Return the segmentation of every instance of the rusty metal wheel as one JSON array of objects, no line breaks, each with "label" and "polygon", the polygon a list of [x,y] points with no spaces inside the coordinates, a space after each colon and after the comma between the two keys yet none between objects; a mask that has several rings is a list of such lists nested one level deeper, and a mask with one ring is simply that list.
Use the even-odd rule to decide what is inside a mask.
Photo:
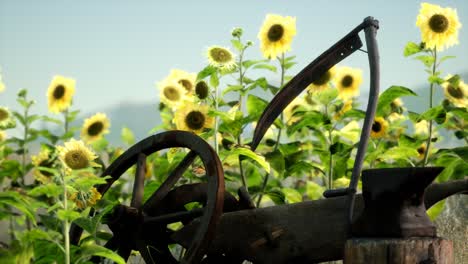
[{"label": "rusty metal wheel", "polygon": [[[219,158],[209,144],[199,137],[191,133],[183,131],[169,131],[150,136],[131,147],[116,160],[104,171],[103,176],[111,176],[107,183],[98,187],[98,191],[103,195],[122,174],[133,165],[137,166],[130,206],[116,205],[107,223],[114,235],[105,245],[109,249],[116,250],[124,259],[128,258],[132,250],[138,250],[147,263],[179,263],[169,251],[168,246],[171,242],[171,231],[166,228],[167,224],[180,221],[185,222],[198,217],[200,224],[192,240],[191,244],[187,247],[181,263],[200,263],[213,236],[223,210],[224,188],[224,174]],[[166,148],[189,148],[190,151],[155,192],[142,205],[145,174],[146,156]],[[197,156],[200,157],[206,171],[207,182],[200,188],[195,185],[186,185],[172,189],[184,172]],[[78,225],[73,225],[71,231],[71,240],[72,244],[78,244],[83,230]],[[187,212],[183,208],[183,204],[195,200],[202,202],[204,207]],[[191,193],[184,199],[183,193]]]}]

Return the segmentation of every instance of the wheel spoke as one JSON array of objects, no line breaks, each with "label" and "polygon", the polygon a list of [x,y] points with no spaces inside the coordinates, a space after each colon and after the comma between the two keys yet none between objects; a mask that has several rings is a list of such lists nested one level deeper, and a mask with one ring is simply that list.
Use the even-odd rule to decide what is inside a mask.
[{"label": "wheel spoke", "polygon": [[142,153],[139,153],[138,156],[136,171],[135,176],[135,181],[133,187],[132,197],[130,206],[135,208],[139,208],[141,205],[143,197],[144,189],[144,183],[146,171],[146,155]]},{"label": "wheel spoke", "polygon": [[194,161],[197,155],[194,151],[190,151],[178,165],[169,175],[165,181],[151,196],[146,202],[143,206],[142,210],[145,212],[154,211],[162,200],[176,183],[186,170]]}]

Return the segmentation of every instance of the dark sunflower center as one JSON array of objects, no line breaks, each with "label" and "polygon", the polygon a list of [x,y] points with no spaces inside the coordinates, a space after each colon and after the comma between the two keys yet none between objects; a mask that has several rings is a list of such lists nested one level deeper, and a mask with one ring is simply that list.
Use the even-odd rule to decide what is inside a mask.
[{"label": "dark sunflower center", "polygon": [[318,86],[322,85],[327,84],[330,80],[331,75],[329,71],[326,72],[326,73],[322,75],[319,79],[316,80],[312,83]]},{"label": "dark sunflower center", "polygon": [[65,154],[65,156],[64,160],[68,167],[72,169],[82,169],[88,167],[89,163],[89,162],[86,156],[82,151],[78,150],[72,150]]},{"label": "dark sunflower center", "polygon": [[436,14],[430,18],[429,23],[431,30],[437,33],[441,33],[445,32],[448,28],[449,26],[449,22],[447,18],[444,15]]},{"label": "dark sunflower center", "polygon": [[104,127],[104,124],[101,122],[95,122],[88,127],[87,132],[89,136],[96,136],[103,132],[102,131]]},{"label": "dark sunflower center", "polygon": [[0,121],[3,121],[8,119],[9,118],[9,114],[6,110],[2,109],[0,109]]},{"label": "dark sunflower center", "polygon": [[373,125],[372,126],[372,131],[377,132],[377,133],[381,131],[382,127],[382,125],[378,122],[374,121]]},{"label": "dark sunflower center", "polygon": [[343,77],[341,81],[341,85],[346,88],[351,87],[353,83],[353,77],[351,75],[347,75]]},{"label": "dark sunflower center", "polygon": [[186,124],[190,129],[195,130],[199,130],[202,128],[203,128],[205,122],[205,118],[204,114],[199,111],[192,111],[186,116],[185,120]]},{"label": "dark sunflower center", "polygon": [[422,147],[422,146],[417,149],[418,154],[422,155],[422,153],[423,155],[425,151],[425,147]]},{"label": "dark sunflower center", "polygon": [[450,84],[447,88],[447,92],[453,97],[457,99],[462,99],[464,96],[463,91],[459,88],[461,87],[455,87],[451,85]]},{"label": "dark sunflower center", "polygon": [[210,54],[213,60],[219,63],[224,63],[229,62],[232,58],[231,54],[226,50],[222,48],[213,48],[210,50]]},{"label": "dark sunflower center", "polygon": [[195,92],[199,99],[205,99],[208,95],[209,90],[208,86],[205,81],[201,81],[197,83],[195,88]]},{"label": "dark sunflower center", "polygon": [[271,26],[269,30],[267,35],[269,40],[272,42],[274,42],[279,41],[282,37],[284,33],[284,29],[282,25],[278,24],[274,24],[276,25]]},{"label": "dark sunflower center", "polygon": [[188,80],[182,79],[177,82],[182,85],[187,91],[188,92],[192,91],[193,87],[192,83]]},{"label": "dark sunflower center", "polygon": [[60,99],[64,96],[65,92],[65,88],[64,86],[60,84],[61,85],[56,86],[53,93],[53,97],[56,99]]},{"label": "dark sunflower center", "polygon": [[177,89],[173,87],[169,86],[164,88],[164,96],[168,99],[172,101],[178,101],[180,99],[180,95]]}]

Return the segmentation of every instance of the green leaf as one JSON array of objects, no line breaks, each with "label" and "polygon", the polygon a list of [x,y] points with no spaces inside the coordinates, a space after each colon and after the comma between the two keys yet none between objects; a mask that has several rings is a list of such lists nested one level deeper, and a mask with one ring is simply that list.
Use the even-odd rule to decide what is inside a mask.
[{"label": "green leaf", "polygon": [[428,77],[429,84],[430,83],[441,85],[445,80],[442,78],[441,78],[437,75],[432,75]]},{"label": "green leaf", "polygon": [[235,48],[239,51],[242,51],[244,47],[243,48],[243,44],[237,39],[231,39],[231,42],[234,48]]},{"label": "green leaf", "polygon": [[439,65],[443,62],[449,59],[452,59],[457,57],[455,56],[444,56],[441,58],[440,59],[438,63]]},{"label": "green leaf", "polygon": [[81,258],[85,258],[93,256],[97,256],[104,257],[113,261],[119,264],[126,264],[126,261],[120,256],[115,252],[102,246],[96,245],[94,245],[90,244],[92,245],[87,245],[80,247],[81,254]]},{"label": "green leaf", "polygon": [[449,111],[449,112],[453,113],[455,116],[459,117],[464,120],[468,120],[468,112],[466,108],[454,108]]},{"label": "green leaf", "polygon": [[291,68],[293,66],[297,64],[297,62],[291,61],[292,62],[288,62],[284,64],[284,68],[287,70]]},{"label": "green leaf", "polygon": [[286,198],[284,193],[280,190],[272,190],[267,192],[266,193],[266,194],[275,204],[280,205],[285,203]]},{"label": "green leaf", "polygon": [[131,129],[127,128],[129,127],[123,126],[121,132],[121,138],[124,143],[128,145],[133,145],[135,142],[135,138],[134,134]]},{"label": "green leaf", "polygon": [[215,72],[211,74],[210,79],[210,85],[213,87],[218,87],[219,85],[219,80],[217,72]]},{"label": "green leaf", "polygon": [[281,190],[283,193],[285,197],[285,201],[288,203],[297,203],[302,201],[302,196],[297,190],[290,188],[282,188]]},{"label": "green leaf", "polygon": [[149,182],[145,184],[144,188],[143,197],[143,203],[145,203],[150,196],[158,189],[161,184],[160,182],[154,181],[149,181]]},{"label": "green leaf", "polygon": [[380,95],[378,100],[377,111],[377,116],[383,116],[390,113],[389,112],[390,108],[390,104],[396,99],[403,96],[417,96],[417,94],[410,89],[402,86],[391,86],[382,93]]},{"label": "green leaf", "polygon": [[296,132],[304,128],[321,126],[327,118],[324,114],[318,111],[310,111],[306,113],[305,113],[303,117],[297,122],[287,128],[287,132],[289,136]]},{"label": "green leaf", "polygon": [[435,60],[433,56],[427,55],[421,55],[414,58],[420,61],[427,67],[431,67],[433,64]]},{"label": "green leaf", "polygon": [[330,104],[333,100],[337,98],[338,94],[338,90],[336,89],[327,89],[322,91],[314,93],[314,100],[315,100],[324,105],[326,105]]},{"label": "green leaf", "polygon": [[57,212],[57,217],[62,220],[67,220],[71,222],[72,221],[80,217],[80,214],[77,212],[70,209],[65,210],[63,209],[59,209]]},{"label": "green leaf", "polygon": [[59,186],[54,183],[47,183],[49,184],[41,185],[40,185],[32,189],[28,192],[28,195],[35,196],[35,197],[43,195],[45,195],[50,198],[53,197],[58,197],[63,191],[63,187],[61,186]]},{"label": "green leaf", "polygon": [[243,88],[243,86],[241,85],[228,85],[226,89],[223,90],[222,95],[223,96],[229,92],[241,91]]},{"label": "green leaf", "polygon": [[270,171],[270,164],[266,161],[264,157],[259,154],[258,154],[247,148],[239,146],[230,151],[230,154],[225,158],[227,159],[235,157],[236,158],[240,156],[241,155],[249,158],[257,162],[261,167],[265,169],[265,171],[269,173]]},{"label": "green leaf", "polygon": [[366,112],[362,110],[358,109],[352,109],[350,110],[345,112],[343,116],[342,115],[342,119],[348,118],[357,119],[364,119],[366,114]]},{"label": "green leaf", "polygon": [[265,157],[266,159],[274,170],[279,173],[279,178],[280,176],[281,178],[285,171],[285,160],[283,156],[279,150],[275,150],[275,151],[265,154]]},{"label": "green leaf", "polygon": [[267,60],[244,60],[242,63],[243,67],[246,69],[250,68],[252,66],[258,63],[264,62]]},{"label": "green leaf", "polygon": [[247,110],[248,114],[253,116],[254,117],[259,117],[268,104],[269,103],[265,100],[257,96],[250,94],[249,94],[247,98],[246,105]]},{"label": "green leaf", "polygon": [[445,200],[441,200],[435,204],[430,208],[427,211],[427,213],[431,221],[434,221],[442,212],[444,208],[445,204]]},{"label": "green leaf", "polygon": [[306,186],[306,194],[310,200],[315,200],[323,198],[323,193],[326,189],[322,186],[312,181],[307,181]]},{"label": "green leaf", "polygon": [[444,182],[448,180],[460,179],[466,176],[466,171],[468,171],[468,163],[458,156],[451,153],[444,153],[437,157],[434,162],[436,166],[441,166],[446,168],[439,174],[437,178],[439,182]]},{"label": "green leaf", "polygon": [[405,57],[407,57],[420,52],[423,51],[423,50],[420,45],[417,44],[413,42],[408,42],[404,49],[404,53],[403,53]]},{"label": "green leaf", "polygon": [[388,149],[383,153],[378,156],[378,160],[379,159],[387,161],[390,160],[407,159],[416,157],[419,155],[416,149],[414,148],[409,147],[397,146],[398,147],[393,147]]},{"label": "green leaf", "polygon": [[265,69],[276,73],[277,72],[277,68],[273,65],[265,63],[261,63],[263,64],[258,64],[253,67],[256,69]]},{"label": "green leaf", "polygon": [[216,72],[216,68],[210,65],[207,65],[203,70],[198,73],[197,77],[197,81],[199,81],[211,75]]},{"label": "green leaf", "polygon": [[446,119],[446,112],[444,108],[440,105],[439,106],[431,108],[422,114],[421,113],[420,119],[426,120],[428,121],[433,120],[440,124],[444,123]]},{"label": "green leaf", "polygon": [[34,224],[36,223],[34,210],[29,202],[20,195],[20,194],[13,191],[6,191],[0,193],[0,204],[8,205],[14,207],[26,215]]}]

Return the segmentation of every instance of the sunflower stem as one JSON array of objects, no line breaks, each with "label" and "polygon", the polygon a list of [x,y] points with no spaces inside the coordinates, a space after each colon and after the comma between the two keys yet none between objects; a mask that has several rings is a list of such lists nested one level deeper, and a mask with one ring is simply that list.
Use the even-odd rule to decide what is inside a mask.
[{"label": "sunflower stem", "polygon": [[[273,174],[272,170],[270,170],[270,172],[265,175],[261,190],[259,194],[257,202],[256,207],[259,207],[261,201],[267,185],[269,178],[270,174]],[[285,73],[284,58],[284,51],[279,59],[281,68],[281,73],[280,88],[282,88],[284,84]],[[282,132],[282,128],[278,128],[278,132],[277,139],[275,143],[274,150],[272,151],[276,151],[278,149],[281,136]],[[284,116],[281,112],[280,119],[282,125],[284,121]]]},{"label": "sunflower stem", "polygon": [[[219,117],[215,116],[214,123],[214,148],[216,153],[220,152],[219,151],[217,136],[218,132],[218,118]],[[215,103],[215,110],[218,111],[218,86],[216,86],[214,87],[215,91],[214,101]]]},{"label": "sunflower stem", "polygon": [[[241,92],[239,94],[239,101],[238,103],[239,107],[240,112],[241,110],[242,115],[244,115],[243,108],[243,87],[244,89],[243,82],[243,70],[242,65],[244,52],[245,50],[245,46],[241,51],[239,55],[239,63],[238,61],[239,69],[239,85],[242,86]],[[247,180],[244,174],[243,166],[241,157],[239,156],[238,158],[240,174],[242,182],[243,188],[244,186],[248,193],[248,190]],[[237,137],[237,143],[240,147],[242,144],[242,132],[243,134],[242,128],[241,130]],[[238,37],[239,42],[240,41],[240,37]]]},{"label": "sunflower stem", "polygon": [[69,120],[68,115],[69,112],[67,108],[63,113],[64,113],[64,132],[65,130],[64,134],[65,136],[68,132],[69,126],[68,118]]},{"label": "sunflower stem", "polygon": [[[429,120],[429,127],[428,136],[426,144],[426,150],[424,154],[424,158],[423,160],[422,167],[424,167],[427,165],[431,142],[432,140],[432,135],[433,119]],[[437,59],[437,51],[435,47],[432,54],[434,58],[434,61],[432,67],[432,76],[435,75],[436,71]],[[429,104],[429,108],[430,110],[433,106],[433,98],[434,82],[431,82],[430,87]]]},{"label": "sunflower stem", "polygon": [[[69,227],[70,229],[69,223],[67,219],[65,219],[63,223],[64,247],[65,245],[65,262],[66,264],[70,264],[70,246]],[[63,206],[65,213],[67,210],[68,206],[67,201],[68,203],[67,194],[67,190],[66,179],[65,174],[62,174],[63,178]]]}]

